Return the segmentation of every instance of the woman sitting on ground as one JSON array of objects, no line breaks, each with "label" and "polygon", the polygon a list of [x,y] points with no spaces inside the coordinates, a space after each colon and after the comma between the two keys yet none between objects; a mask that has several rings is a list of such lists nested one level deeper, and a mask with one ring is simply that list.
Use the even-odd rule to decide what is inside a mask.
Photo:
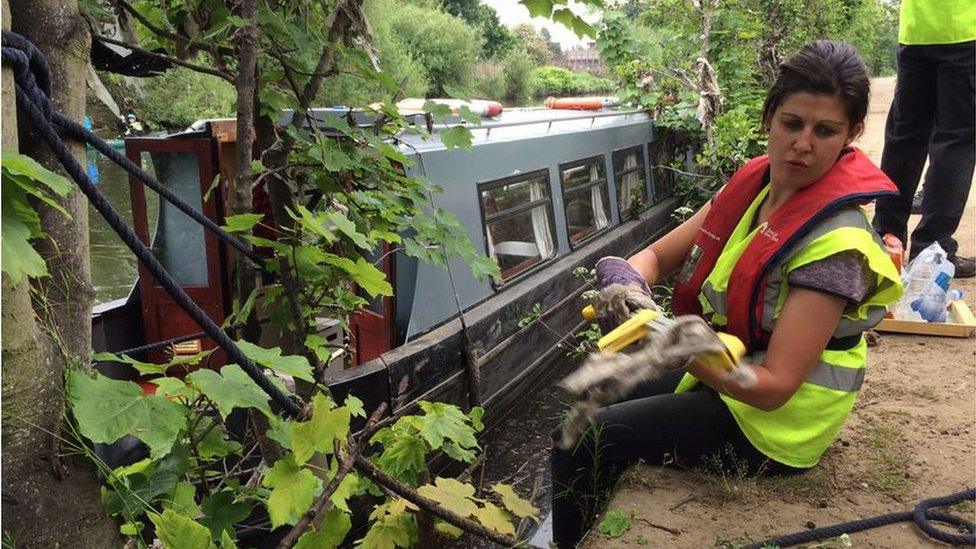
[{"label": "woman sitting on ground", "polygon": [[639,387],[621,403],[601,408],[593,417],[594,429],[572,449],[553,449],[553,535],[559,547],[575,547],[596,511],[594,502],[608,493],[623,467],[636,461],[705,469],[718,465],[735,470],[781,474],[812,468],[835,438],[852,407],[865,370],[866,344],[861,334],[881,320],[887,306],[900,298],[900,277],[858,204],[898,192],[889,179],[850,143],[861,133],[868,105],[869,78],[863,61],[850,45],[819,40],[806,46],[783,65],[764,103],[762,120],[768,135],[767,155],[751,160],[733,176],[715,198],[684,223],[630,259],[605,257],[596,264],[599,285],[629,284],[648,292],[648,286],[679,272],[672,302],[674,315],[701,314],[715,329],[737,335],[748,349],[744,366],[754,374],[754,383],[747,386],[700,362]]}]

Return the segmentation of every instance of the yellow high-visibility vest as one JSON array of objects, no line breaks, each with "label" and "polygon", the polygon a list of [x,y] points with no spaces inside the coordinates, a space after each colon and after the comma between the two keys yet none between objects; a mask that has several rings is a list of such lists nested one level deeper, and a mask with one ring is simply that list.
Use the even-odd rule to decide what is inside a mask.
[{"label": "yellow high-visibility vest", "polygon": [[976,40],[976,0],[902,0],[899,24],[899,43],[907,45],[925,45],[954,44]]},{"label": "yellow high-visibility vest", "polygon": [[[788,275],[792,270],[841,252],[852,250],[862,255],[866,265],[876,276],[874,289],[859,304],[847,308],[832,338],[858,338],[853,346],[838,350],[825,349],[804,383],[784,405],[774,411],[763,411],[725,395],[721,395],[743,433],[756,449],[776,461],[796,468],[806,468],[815,465],[837,435],[852,408],[863,378],[866,365],[866,343],[860,334],[880,321],[888,305],[898,300],[902,292],[900,275],[883,249],[881,241],[859,208],[845,208],[822,221],[777,265],[771,269],[764,297],[763,328],[772,331],[788,294]],[[712,272],[703,284],[699,300],[706,315],[711,315],[712,324],[721,329],[727,317],[725,297],[732,269],[760,228],[750,229],[750,223],[768,190],[768,186],[756,198],[730,236]],[[699,381],[687,372],[675,392],[690,390]],[[745,358],[749,363],[762,364],[764,357],[761,353]]]}]

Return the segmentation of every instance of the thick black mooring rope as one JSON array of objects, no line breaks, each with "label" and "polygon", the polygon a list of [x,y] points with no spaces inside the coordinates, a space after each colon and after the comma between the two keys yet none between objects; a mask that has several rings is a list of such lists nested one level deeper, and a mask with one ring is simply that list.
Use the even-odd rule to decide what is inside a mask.
[{"label": "thick black mooring rope", "polygon": [[43,56],[30,42],[15,33],[4,31],[2,35],[2,59],[4,64],[11,64],[15,76],[18,107],[29,119],[35,129],[92,204],[152,275],[186,313],[191,316],[218,345],[227,352],[231,361],[240,365],[244,370],[275,403],[281,406],[288,415],[299,416],[302,410],[297,404],[270,382],[261,369],[242,352],[238,347],[189,297],[135,233],[121,218],[87,176],[86,171],[80,166],[59,136],[51,121],[54,110],[49,98],[50,78]]},{"label": "thick black mooring rope", "polygon": [[[921,501],[913,510],[886,514],[878,516],[776,537],[760,542],[748,545],[743,549],[760,549],[764,547],[787,547],[826,539],[899,522],[914,521],[917,526],[930,537],[947,544],[961,546],[971,546],[976,544],[976,524],[956,516],[934,510],[934,508],[952,505],[968,500],[976,500],[976,488],[970,488],[964,491],[946,496]],[[969,534],[955,534],[946,532],[931,525],[932,520],[956,526],[967,530]]]}]

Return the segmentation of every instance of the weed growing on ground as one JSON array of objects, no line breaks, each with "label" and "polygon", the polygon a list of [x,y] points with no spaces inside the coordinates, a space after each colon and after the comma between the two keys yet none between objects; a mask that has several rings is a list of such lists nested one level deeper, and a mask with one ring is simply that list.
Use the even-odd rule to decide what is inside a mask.
[{"label": "weed growing on ground", "polygon": [[935,401],[939,400],[939,397],[934,388],[930,386],[920,386],[911,388],[909,391],[909,394],[916,397],[928,400]]},{"label": "weed growing on ground", "polygon": [[906,475],[910,460],[911,454],[902,442],[902,433],[898,427],[888,424],[878,424],[868,428],[863,442],[872,450],[868,453],[871,462],[870,473],[872,475],[871,484],[895,499],[900,499],[907,495],[910,486],[906,479]]}]

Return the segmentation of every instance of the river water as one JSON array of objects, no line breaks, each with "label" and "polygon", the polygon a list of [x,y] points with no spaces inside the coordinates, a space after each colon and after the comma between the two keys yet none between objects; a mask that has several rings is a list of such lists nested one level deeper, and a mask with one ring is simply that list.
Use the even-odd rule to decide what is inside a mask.
[{"label": "river water", "polygon": [[[91,277],[95,292],[95,303],[98,304],[126,297],[137,277],[137,259],[114,231],[94,208],[89,204],[89,220]],[[100,154],[90,150],[88,157],[90,162],[94,162],[99,174],[98,188],[129,226],[132,226],[132,211],[127,173],[120,167]],[[158,205],[158,197],[152,190],[146,190],[146,196],[150,227],[154,226]],[[143,166],[151,173],[151,166]]]}]

